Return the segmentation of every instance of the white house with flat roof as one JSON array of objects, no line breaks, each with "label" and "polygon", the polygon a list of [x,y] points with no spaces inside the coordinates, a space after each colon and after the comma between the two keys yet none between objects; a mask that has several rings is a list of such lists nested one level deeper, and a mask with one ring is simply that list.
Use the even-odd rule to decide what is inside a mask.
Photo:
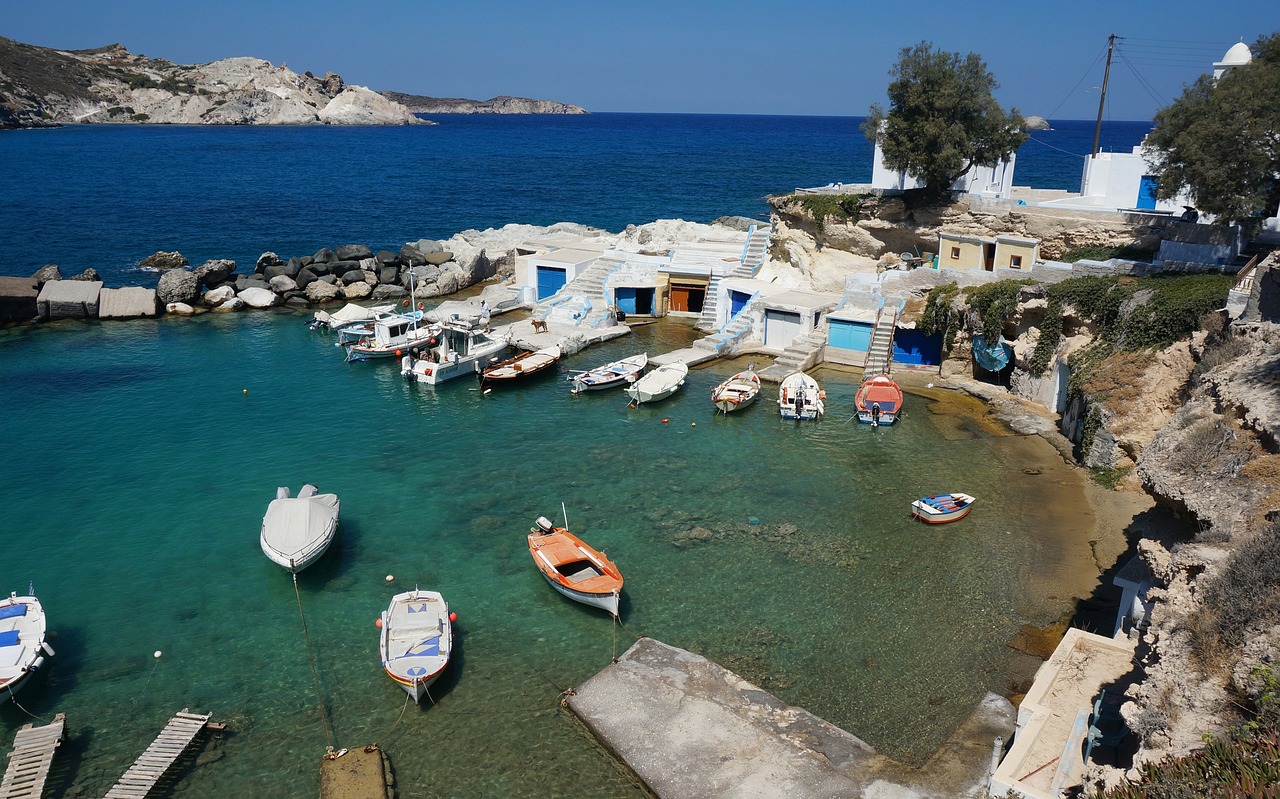
[{"label": "white house with flat roof", "polygon": [[552,247],[545,250],[525,253],[523,248],[517,248],[514,273],[516,285],[534,287],[536,299],[540,301],[550,297],[589,268],[602,255],[603,249],[594,249],[562,247]]}]

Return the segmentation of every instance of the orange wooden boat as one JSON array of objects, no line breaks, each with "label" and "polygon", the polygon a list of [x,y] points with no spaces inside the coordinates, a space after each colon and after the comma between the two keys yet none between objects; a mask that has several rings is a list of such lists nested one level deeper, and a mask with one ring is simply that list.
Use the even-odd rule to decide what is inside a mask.
[{"label": "orange wooden boat", "polygon": [[618,568],[603,554],[594,549],[564,528],[556,527],[545,517],[539,517],[528,535],[528,545],[535,564],[546,580],[559,592],[572,600],[603,609],[618,617],[623,578]]}]

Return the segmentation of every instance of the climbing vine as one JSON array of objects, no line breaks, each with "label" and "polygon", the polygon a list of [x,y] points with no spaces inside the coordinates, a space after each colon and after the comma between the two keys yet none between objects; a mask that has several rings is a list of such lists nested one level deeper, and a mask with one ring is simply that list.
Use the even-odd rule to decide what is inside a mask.
[{"label": "climbing vine", "polygon": [[953,307],[953,302],[959,292],[958,284],[954,282],[934,287],[927,296],[920,322],[920,329],[926,336],[939,335],[942,339],[942,350],[944,354],[951,350],[958,327],[959,315]]},{"label": "climbing vine", "polygon": [[965,293],[967,304],[971,310],[977,313],[981,324],[981,332],[988,343],[993,345],[999,340],[1005,326],[1013,315],[1017,307],[1019,293],[1023,287],[1033,284],[1032,280],[1022,279],[1020,280],[1005,280],[966,289]]}]

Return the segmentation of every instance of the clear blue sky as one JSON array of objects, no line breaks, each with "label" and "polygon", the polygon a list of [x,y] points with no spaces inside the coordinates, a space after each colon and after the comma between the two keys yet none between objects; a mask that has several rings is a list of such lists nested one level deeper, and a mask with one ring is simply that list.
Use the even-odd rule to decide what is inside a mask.
[{"label": "clear blue sky", "polygon": [[1114,120],[1148,119],[1237,42],[1280,31],[1280,2],[1269,0],[1206,2],[1122,3],[1093,0],[1065,3],[918,0],[872,4],[848,0],[810,0],[806,2],[691,0],[624,3],[607,0],[376,0],[363,4],[330,0],[226,0],[215,4],[168,0],[0,0],[0,34],[23,42],[62,49],[89,48],[119,42],[135,52],[180,63],[199,63],[232,56],[256,56],[298,71],[337,72],[349,83],[426,95],[483,99],[504,94],[572,102],[598,112],[636,112],[864,115],[872,102],[883,102],[889,71],[901,48],[926,40],[941,50],[980,54],[1000,83],[997,99],[1023,113],[1062,119],[1091,119],[1096,115],[1106,39],[1111,32],[1124,37],[1111,73],[1106,116]]}]

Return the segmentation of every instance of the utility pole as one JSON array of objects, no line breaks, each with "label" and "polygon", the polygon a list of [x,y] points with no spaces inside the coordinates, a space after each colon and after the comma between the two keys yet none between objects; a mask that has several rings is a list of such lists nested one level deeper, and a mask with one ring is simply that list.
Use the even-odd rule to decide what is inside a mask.
[{"label": "utility pole", "polygon": [[1114,49],[1117,38],[1116,34],[1110,34],[1108,41],[1108,48],[1106,64],[1102,85],[1092,150],[1091,157],[1096,156],[1099,150],[1100,133],[1110,69]]}]

